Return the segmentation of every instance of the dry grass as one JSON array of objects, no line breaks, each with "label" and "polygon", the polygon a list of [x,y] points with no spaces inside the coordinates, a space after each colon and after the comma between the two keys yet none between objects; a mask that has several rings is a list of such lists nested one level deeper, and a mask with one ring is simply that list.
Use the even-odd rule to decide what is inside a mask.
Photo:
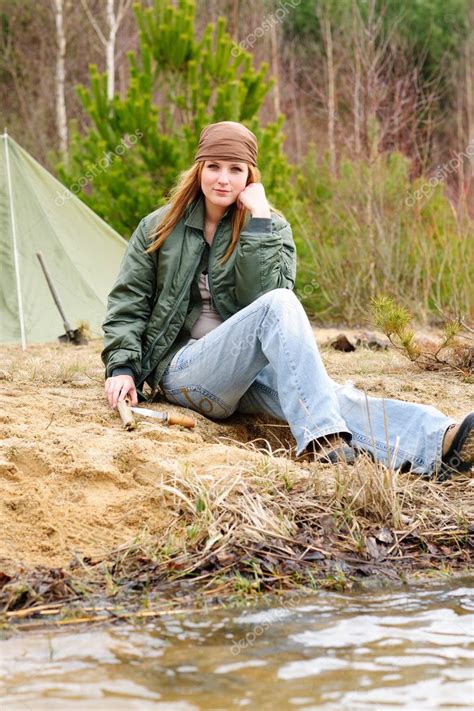
[{"label": "dry grass", "polygon": [[85,604],[98,597],[122,601],[131,593],[139,594],[139,608],[146,607],[168,586],[168,599],[175,603],[183,597],[180,581],[193,580],[193,602],[220,599],[240,602],[267,592],[322,587],[348,588],[360,576],[375,575],[394,581],[414,572],[467,570],[472,562],[472,527],[468,523],[474,520],[474,480],[465,475],[440,484],[390,470],[361,456],[353,467],[309,464],[301,466],[280,452],[262,454],[253,443],[245,445],[236,441],[232,445],[242,451],[242,466],[208,468],[206,473],[185,461],[165,482],[156,483],[161,514],[168,524],[159,539],[145,532],[99,558],[76,559],[71,566],[60,571],[37,571],[34,576],[16,577],[3,586],[3,611],[13,611],[33,605],[32,614],[39,604],[78,600]]}]

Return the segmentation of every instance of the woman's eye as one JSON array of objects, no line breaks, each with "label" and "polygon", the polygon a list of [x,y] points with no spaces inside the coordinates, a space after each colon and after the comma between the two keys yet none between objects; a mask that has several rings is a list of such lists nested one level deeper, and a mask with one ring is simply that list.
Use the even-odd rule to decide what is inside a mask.
[{"label": "woman's eye", "polygon": [[[237,166],[233,166],[231,169],[232,171],[237,172],[242,172],[242,168],[241,168]],[[209,164],[207,167],[207,168],[212,169],[219,169],[219,166],[216,164]]]}]

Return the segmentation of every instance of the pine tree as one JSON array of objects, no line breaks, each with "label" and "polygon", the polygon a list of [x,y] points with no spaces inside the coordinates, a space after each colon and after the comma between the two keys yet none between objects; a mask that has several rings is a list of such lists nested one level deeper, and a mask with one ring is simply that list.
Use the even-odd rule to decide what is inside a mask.
[{"label": "pine tree", "polygon": [[220,17],[217,24],[209,23],[199,41],[196,37],[194,0],[180,0],[176,6],[168,0],[155,0],[152,7],[135,6],[135,15],[139,30],[139,50],[128,54],[130,77],[127,93],[123,98],[116,94],[111,102],[107,98],[107,75],[99,72],[95,65],[89,66],[90,87],[78,86],[78,94],[92,125],[84,136],[73,128],[70,150],[70,165],[58,165],[59,178],[75,193],[124,236],[128,236],[141,217],[166,201],[168,192],[180,172],[192,164],[200,131],[206,124],[223,120],[232,120],[244,123],[255,133],[259,142],[259,165],[268,197],[273,204],[283,210],[292,204],[292,191],[289,187],[291,169],[282,151],[283,136],[281,129],[284,117],[261,128],[257,114],[274,81],[265,79],[269,66],[264,62],[258,70],[253,67],[252,55],[236,45],[226,30],[226,20]]}]

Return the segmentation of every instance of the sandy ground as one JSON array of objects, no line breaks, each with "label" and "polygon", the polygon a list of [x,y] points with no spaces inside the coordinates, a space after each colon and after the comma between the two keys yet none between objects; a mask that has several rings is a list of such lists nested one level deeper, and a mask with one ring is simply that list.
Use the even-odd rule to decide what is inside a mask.
[{"label": "sandy ground", "polygon": [[[30,346],[24,353],[19,347],[3,346],[0,370],[0,470],[2,537],[0,544],[1,570],[9,574],[20,567],[65,565],[77,556],[97,556],[143,535],[161,535],[170,525],[161,506],[160,486],[186,467],[207,473],[227,471],[230,478],[233,469],[254,454],[234,445],[231,441],[248,442],[257,437],[267,438],[274,447],[291,445],[293,440],[287,426],[266,423],[260,419],[237,416],[223,422],[213,422],[196,413],[197,427],[193,430],[164,426],[141,417],[139,428],[133,432],[123,431],[117,413],[109,409],[103,394],[103,371],[100,359],[101,342],[95,341],[88,345],[78,347],[55,344]],[[329,373],[337,380],[351,380],[370,394],[434,404],[447,414],[460,418],[472,408],[474,386],[465,384],[453,375],[421,371],[394,351],[377,352],[361,349],[353,353],[337,352],[324,345],[339,331],[319,328],[316,332]],[[183,412],[169,404],[159,403],[153,407],[173,412]]]}]

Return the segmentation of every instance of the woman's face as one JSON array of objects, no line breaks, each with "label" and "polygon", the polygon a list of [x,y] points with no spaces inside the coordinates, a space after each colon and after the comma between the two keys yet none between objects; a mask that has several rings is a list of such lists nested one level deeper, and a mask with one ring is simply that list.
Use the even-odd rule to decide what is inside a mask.
[{"label": "woman's face", "polygon": [[249,169],[247,163],[221,160],[206,160],[201,175],[201,188],[207,202],[217,207],[227,208],[235,202],[238,196],[246,187]]}]

